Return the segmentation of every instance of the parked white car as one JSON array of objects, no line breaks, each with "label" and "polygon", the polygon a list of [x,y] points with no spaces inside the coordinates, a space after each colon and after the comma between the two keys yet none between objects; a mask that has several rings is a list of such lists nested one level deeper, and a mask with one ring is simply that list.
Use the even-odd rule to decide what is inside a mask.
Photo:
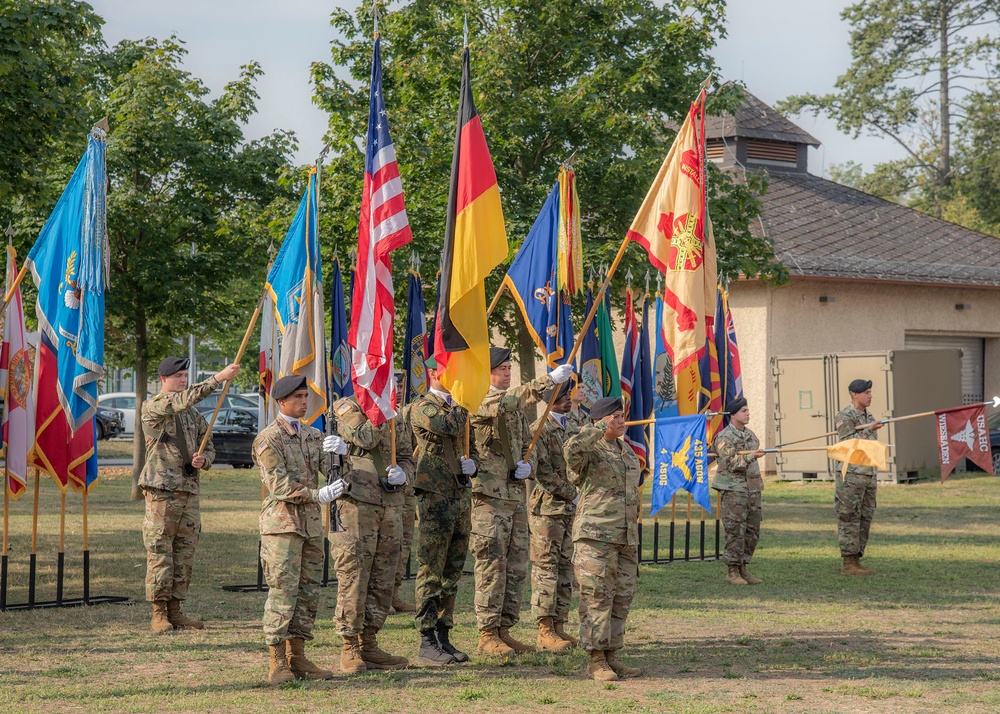
[{"label": "parked white car", "polygon": [[98,402],[100,405],[112,408],[123,413],[124,431],[120,436],[131,438],[135,435],[135,412],[136,400],[134,392],[116,392],[99,395]]}]

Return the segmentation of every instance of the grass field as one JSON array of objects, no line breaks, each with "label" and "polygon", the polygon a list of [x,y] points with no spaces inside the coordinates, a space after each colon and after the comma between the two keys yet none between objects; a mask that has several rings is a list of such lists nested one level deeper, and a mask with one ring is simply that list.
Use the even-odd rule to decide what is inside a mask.
[{"label": "grass field", "polygon": [[[125,712],[207,711],[219,712],[364,711],[393,712],[691,712],[1000,712],[1000,614],[996,605],[1000,578],[1000,480],[984,476],[953,477],[947,482],[883,488],[866,564],[881,574],[865,579],[840,578],[830,484],[766,484],[762,540],[753,569],[766,583],[749,589],[726,586],[721,564],[695,562],[643,567],[626,637],[625,660],[644,669],[642,678],[605,685],[584,678],[585,655],[527,655],[510,664],[475,659],[468,665],[363,675],[275,688],[265,685],[266,653],[259,628],[264,594],[231,594],[218,586],[254,581],[258,487],[255,471],[218,471],[205,481],[202,502],[204,528],[188,611],[209,621],[207,630],[155,636],[148,631],[149,609],[143,598],[144,555],[140,538],[141,504],[130,502],[125,470],[117,470],[95,488],[89,502],[94,595],[128,595],[138,604],[0,614],[0,710],[5,712],[94,711]],[[40,599],[52,598],[59,499],[55,487],[43,482],[39,545]],[[11,506],[11,602],[23,602],[27,553],[30,548],[30,495]],[[335,593],[332,587],[325,594],[311,652],[320,664],[335,665],[340,647],[331,625]],[[71,493],[67,523],[68,596],[79,596],[80,499]],[[415,657],[418,636],[407,617],[393,616],[380,638],[388,650]],[[469,578],[460,585],[460,622],[452,639],[471,652],[476,639]],[[532,627],[523,622],[514,634],[531,639]]]}]

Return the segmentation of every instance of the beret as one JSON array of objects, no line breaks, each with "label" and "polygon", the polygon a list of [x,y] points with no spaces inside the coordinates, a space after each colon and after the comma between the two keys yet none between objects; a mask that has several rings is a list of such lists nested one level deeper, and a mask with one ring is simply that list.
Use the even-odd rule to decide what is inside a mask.
[{"label": "beret", "polygon": [[850,393],[859,394],[871,389],[873,383],[871,380],[855,379],[847,386]]},{"label": "beret", "polygon": [[624,408],[622,399],[619,397],[606,397],[596,401],[592,406],[590,412],[591,419],[595,421],[599,420],[618,411],[623,411]]},{"label": "beret", "polygon": [[733,400],[726,405],[725,410],[726,414],[732,415],[739,411],[748,404],[747,400],[743,396]]},{"label": "beret", "polygon": [[497,347],[490,347],[490,368],[491,370],[495,369],[504,363],[510,361],[511,351],[509,348]]},{"label": "beret", "polygon": [[433,355],[429,355],[424,361],[426,368],[430,370],[436,370],[438,367],[437,363]]},{"label": "beret", "polygon": [[278,400],[282,400],[298,390],[306,388],[307,382],[305,375],[296,375],[292,374],[278,379],[273,385],[271,389],[271,398]]},{"label": "beret", "polygon": [[542,392],[542,398],[547,402],[552,401],[552,394],[558,390],[558,395],[555,400],[557,401],[562,398],[567,394],[568,394],[572,386],[572,380],[568,380],[559,385],[555,385],[547,389]]},{"label": "beret", "polygon": [[163,377],[170,376],[178,372],[189,368],[189,359],[178,357],[167,357],[160,362],[158,366],[158,376]]}]

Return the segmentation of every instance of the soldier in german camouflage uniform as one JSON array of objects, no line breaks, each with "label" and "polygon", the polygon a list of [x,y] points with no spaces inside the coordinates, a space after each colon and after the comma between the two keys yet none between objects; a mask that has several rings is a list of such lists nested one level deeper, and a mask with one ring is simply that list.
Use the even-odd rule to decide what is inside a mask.
[{"label": "soldier in german camouflage uniform", "polygon": [[478,471],[473,479],[471,552],[475,560],[475,610],[481,637],[477,648],[484,654],[505,656],[532,651],[532,647],[512,638],[509,630],[518,622],[524,584],[528,568],[528,525],[525,504],[525,488],[523,480],[531,475],[538,456],[532,453],[527,463],[523,458],[532,436],[524,409],[538,402],[544,389],[568,381],[572,373],[572,365],[561,365],[549,375],[521,387],[510,388],[510,349],[493,347],[490,351],[491,373],[489,390],[472,422],[477,448],[481,458]]},{"label": "soldier in german camouflage uniform", "polygon": [[332,454],[346,454],[346,444],[336,435],[324,437],[320,431],[299,421],[308,411],[309,391],[305,376],[291,375],[277,380],[272,387],[271,396],[278,406],[278,415],[255,439],[252,451],[267,492],[260,514],[261,558],[269,590],[263,617],[265,641],[270,651],[268,682],[280,684],[296,678],[328,679],[334,676],[332,671],[318,667],[304,655],[305,641],[313,639],[311,634],[318,608],[324,554],[323,549],[324,531],[320,505],[331,503],[348,489],[341,479],[319,488],[319,476],[332,466]]},{"label": "soldier in german camouflage uniform", "polygon": [[595,680],[612,681],[624,676],[639,676],[640,670],[617,661],[616,652],[623,647],[626,620],[636,588],[638,564],[638,524],[640,464],[636,455],[622,440],[625,431],[623,405],[621,398],[608,397],[596,401],[590,410],[593,423],[568,440],[564,447],[569,479],[580,490],[573,530],[575,574],[580,588],[580,621],[581,645],[589,654],[588,672]]},{"label": "soldier in german camouflage uniform", "polygon": [[[757,460],[765,455],[756,436],[747,426],[750,418],[747,400],[741,397],[729,403],[725,408],[730,417],[730,423],[716,435],[713,444],[717,459],[717,471],[711,487],[721,493],[720,515],[725,529],[725,550],[722,559],[728,568],[727,582],[736,585],[761,584],[761,580],[750,575],[747,570],[759,539],[761,520],[761,496],[763,484]],[[741,450],[752,453],[740,454]]]},{"label": "soldier in german camouflage uniform", "polygon": [[[402,531],[400,553],[395,579],[392,601],[392,609],[399,613],[416,613],[416,607],[412,604],[403,600],[399,593],[406,571],[410,556],[416,520],[416,496],[411,478],[404,488],[404,504],[402,514]],[[401,408],[399,419],[407,428],[411,444],[415,447],[416,443],[410,423],[410,413],[413,401]]]},{"label": "soldier in german camouflage uniform", "polygon": [[425,361],[428,368],[429,389],[427,395],[412,403],[409,414],[411,427],[415,436],[416,474],[414,485],[417,501],[419,526],[416,549],[417,570],[415,592],[417,609],[415,623],[422,637],[417,659],[422,664],[437,665],[469,661],[468,655],[454,648],[450,641],[449,632],[454,626],[454,609],[458,586],[468,551],[470,527],[470,477],[475,473],[477,453],[473,442],[469,444],[470,453],[465,454],[464,437],[469,414],[465,409],[455,404],[439,379],[441,373],[432,357]]},{"label": "soldier in german camouflage uniform", "polygon": [[[568,480],[563,448],[566,439],[579,431],[568,423],[571,383],[565,381],[558,389],[558,394],[544,425],[536,446],[537,459],[536,484],[529,497],[530,548],[533,614],[538,624],[537,647],[542,650],[559,651],[571,648],[578,642],[565,633],[564,628],[570,608],[574,579],[572,557],[573,552],[572,529],[575,508],[576,488]],[[552,398],[554,388],[543,391],[542,397],[546,402]],[[530,426],[533,433],[541,422],[540,418]]]},{"label": "soldier in german camouflage uniform", "polygon": [[[876,573],[861,566],[860,559],[864,554],[876,508],[877,468],[848,464],[845,476],[839,466],[836,474],[835,505],[838,518],[838,533],[840,550],[843,558],[842,575],[853,576],[864,576]],[[855,438],[877,440],[877,431],[883,426],[867,410],[872,400],[872,381],[856,379],[848,387],[852,404],[838,412],[835,418],[835,425],[840,441]]]},{"label": "soldier in german camouflage uniform", "polygon": [[[349,460],[345,480],[351,484],[351,491],[340,499],[340,518],[345,530],[331,535],[332,558],[336,568],[338,584],[338,602],[334,619],[338,634],[342,635],[345,643],[341,656],[341,670],[354,674],[369,669],[400,669],[409,665],[406,658],[392,655],[379,648],[376,637],[387,617],[391,603],[400,550],[404,488],[414,472],[414,466],[409,427],[399,417],[375,427],[354,396],[338,400],[332,407],[338,423],[338,434],[348,445]],[[395,465],[391,448],[390,428],[395,429]]]},{"label": "soldier in german camouflage uniform", "polygon": [[240,372],[239,364],[231,364],[207,380],[188,388],[188,360],[174,357],[162,360],[158,367],[162,392],[143,404],[141,417],[146,449],[146,461],[138,482],[145,495],[145,514],[142,530],[147,554],[146,597],[153,609],[151,627],[154,632],[161,633],[177,628],[203,629],[204,623],[184,616],[180,603],[186,599],[191,579],[193,560],[201,529],[199,498],[200,471],[210,469],[215,457],[214,447],[210,439],[203,454],[197,451],[208,428],[206,419],[193,407],[226,381]]}]

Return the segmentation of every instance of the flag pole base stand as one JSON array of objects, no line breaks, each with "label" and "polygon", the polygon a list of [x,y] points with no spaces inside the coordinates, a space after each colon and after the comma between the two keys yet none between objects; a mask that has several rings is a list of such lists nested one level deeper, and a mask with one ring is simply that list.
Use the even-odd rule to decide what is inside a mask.
[{"label": "flag pole base stand", "polygon": [[91,596],[86,602],[83,598],[63,599],[61,602],[57,600],[28,603],[6,604],[3,610],[7,612],[13,611],[26,610],[49,608],[90,606],[102,604],[116,604],[131,605],[136,604],[127,597],[121,596]]},{"label": "flag pole base stand", "polygon": [[221,589],[228,592],[246,593],[253,592],[268,592],[269,590],[268,585],[254,584],[250,584],[248,585],[227,585],[221,586]]}]

